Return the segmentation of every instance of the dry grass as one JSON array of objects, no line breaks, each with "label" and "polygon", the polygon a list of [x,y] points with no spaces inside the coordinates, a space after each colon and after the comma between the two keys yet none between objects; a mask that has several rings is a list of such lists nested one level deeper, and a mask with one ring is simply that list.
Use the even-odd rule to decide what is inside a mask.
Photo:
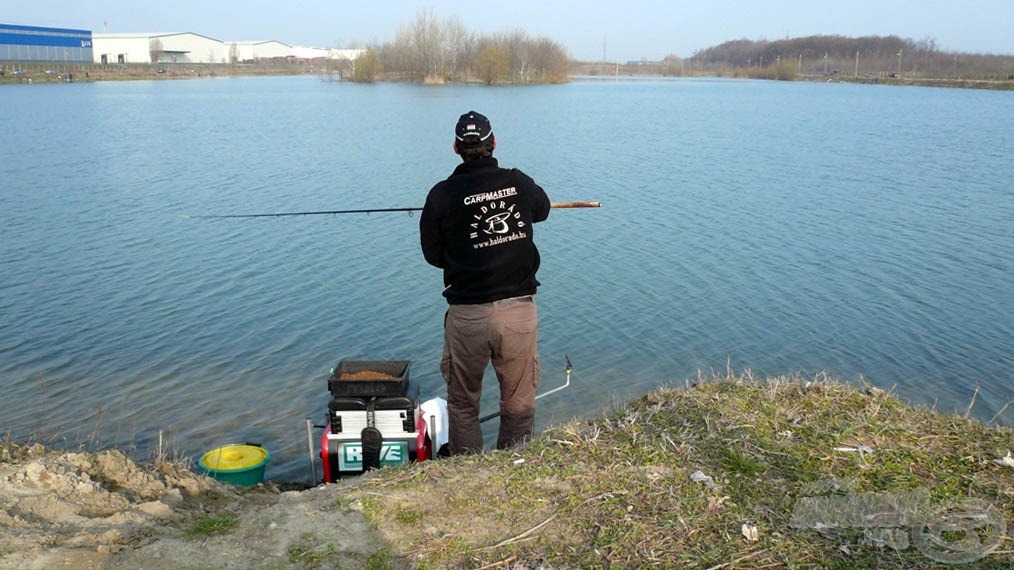
[{"label": "dry grass", "polygon": [[[351,488],[346,500],[367,514],[390,541],[423,568],[677,568],[708,570],[746,568],[951,568],[924,554],[913,542],[919,520],[891,528],[885,523],[860,528],[839,519],[839,529],[818,529],[792,524],[800,498],[819,496],[851,500],[857,497],[898,498],[933,508],[927,522],[941,521],[943,509],[956,500],[975,497],[1014,524],[1014,470],[993,462],[1014,447],[1013,430],[908,406],[882,390],[852,387],[827,379],[778,378],[764,381],[729,375],[652,393],[604,417],[552,427],[523,449],[423,463],[375,473]],[[1011,568],[1014,542],[1008,537],[989,554],[962,567]],[[985,542],[1004,530],[993,524],[976,530],[975,538]]]}]

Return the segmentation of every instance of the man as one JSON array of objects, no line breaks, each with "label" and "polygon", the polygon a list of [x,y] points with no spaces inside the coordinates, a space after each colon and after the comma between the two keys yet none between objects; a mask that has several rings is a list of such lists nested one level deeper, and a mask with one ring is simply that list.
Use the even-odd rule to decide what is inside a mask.
[{"label": "man", "polygon": [[444,324],[444,347],[440,368],[447,384],[450,452],[456,454],[481,452],[484,440],[478,420],[483,375],[488,364],[492,363],[500,386],[500,426],[496,447],[503,450],[530,439],[534,431],[535,393],[541,373],[537,348],[538,320],[534,295],[540,283],[535,277],[541,260],[533,239],[533,224],[547,219],[551,203],[542,188],[520,170],[501,168],[492,155],[496,145],[490,121],[481,114],[471,110],[460,117],[455,129],[454,149],[463,161],[447,179],[436,184],[429,192],[420,219],[421,246],[426,262],[443,270],[444,294],[449,305]]}]

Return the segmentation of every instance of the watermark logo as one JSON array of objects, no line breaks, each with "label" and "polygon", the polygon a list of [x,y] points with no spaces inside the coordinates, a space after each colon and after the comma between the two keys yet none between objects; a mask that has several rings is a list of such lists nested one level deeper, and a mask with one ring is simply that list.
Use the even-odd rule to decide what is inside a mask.
[{"label": "watermark logo", "polygon": [[945,504],[934,504],[927,489],[919,488],[909,491],[887,492],[856,492],[854,480],[828,479],[805,485],[794,507],[790,523],[793,528],[816,530],[824,534],[832,534],[841,529],[862,529],[864,544],[903,550],[913,546],[930,559],[944,564],[961,564],[981,559],[997,548],[1006,537],[1007,526],[1002,512],[990,503],[974,498],[964,498]]}]

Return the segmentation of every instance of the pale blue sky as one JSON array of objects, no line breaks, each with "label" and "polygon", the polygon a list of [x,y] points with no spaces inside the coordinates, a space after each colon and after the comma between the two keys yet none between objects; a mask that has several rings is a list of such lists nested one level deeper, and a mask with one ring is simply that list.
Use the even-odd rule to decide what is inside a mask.
[{"label": "pale blue sky", "polygon": [[440,2],[411,0],[357,1],[178,0],[174,2],[126,2],[119,0],[0,0],[0,23],[76,28],[114,32],[192,32],[227,41],[276,40],[289,44],[320,47],[342,47],[348,44],[392,41],[398,29],[414,20],[420,10],[429,9],[441,20],[456,16],[470,31],[484,33],[523,30],[535,36],[544,36],[563,44],[574,58],[589,60],[614,60],[659,59],[670,53],[684,57],[730,39],[774,39],[812,35],[896,35],[918,41],[932,37],[941,50],[1014,55],[1014,0],[767,0],[763,3],[732,0],[633,0],[606,2],[599,0],[445,0]]}]

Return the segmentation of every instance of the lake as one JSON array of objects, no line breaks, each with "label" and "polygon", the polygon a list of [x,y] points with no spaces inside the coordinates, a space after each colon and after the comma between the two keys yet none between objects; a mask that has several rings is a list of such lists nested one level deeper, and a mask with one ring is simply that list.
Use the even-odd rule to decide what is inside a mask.
[{"label": "lake", "polygon": [[[543,259],[539,297],[544,391],[564,382],[567,356],[574,364],[572,388],[539,401],[537,428],[602,413],[662,386],[718,374],[826,376],[893,390],[905,401],[951,413],[970,414],[986,423],[1014,424],[1014,290],[1014,92],[708,79],[613,78],[531,87],[354,85],[306,76],[10,86],[0,89],[0,378],[4,385],[0,428],[17,441],[37,440],[58,447],[121,447],[144,460],[159,442],[189,458],[228,442],[260,442],[272,452],[267,478],[308,481],[306,417],[323,424],[328,398],[325,377],[340,360],[411,359],[411,373],[427,396],[444,394],[438,369],[444,310],[441,273],[423,262],[418,243],[418,217],[402,213],[217,220],[187,218],[194,215],[421,206],[430,187],[458,164],[451,147],[456,117],[473,108],[491,117],[502,165],[520,168],[537,180],[554,201],[601,200],[601,209],[557,210],[534,231]],[[496,386],[489,371],[483,412],[496,409]],[[495,421],[485,426],[488,444],[495,439]]]}]

